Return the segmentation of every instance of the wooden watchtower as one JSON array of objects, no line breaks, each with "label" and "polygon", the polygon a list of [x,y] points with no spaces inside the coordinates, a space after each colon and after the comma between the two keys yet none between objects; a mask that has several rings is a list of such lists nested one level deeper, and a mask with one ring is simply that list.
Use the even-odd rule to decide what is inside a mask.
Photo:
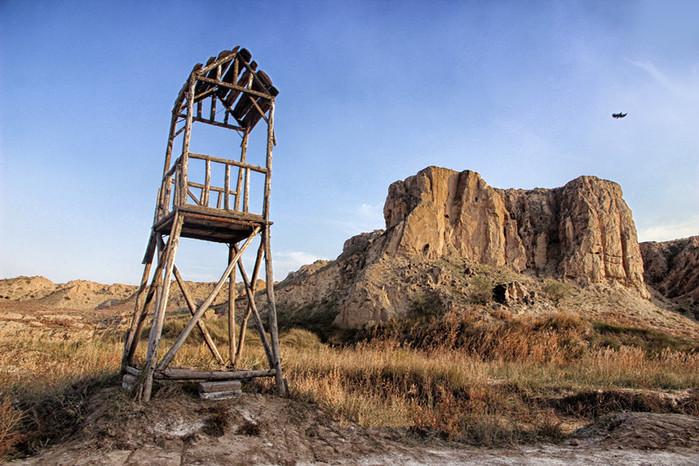
[{"label": "wooden watchtower", "polygon": [[[275,98],[278,92],[267,75],[260,70],[247,49],[236,47],[209,59],[206,65],[196,64],[178,95],[173,108],[162,180],[158,194],[153,224],[143,263],[145,267],[138,292],[132,321],[125,342],[122,363],[122,375],[139,399],[149,402],[154,379],[195,380],[201,381],[247,379],[264,376],[275,376],[277,392],[283,396],[286,390],[281,367],[273,283],[269,214],[274,125]],[[180,237],[228,244],[228,265],[210,295],[197,307],[174,262]],[[190,309],[191,318],[167,352],[159,360],[158,353],[164,321],[167,315],[168,296],[173,274]],[[195,326],[199,328],[213,356],[223,370],[205,371],[170,367],[173,358]],[[239,160],[191,151],[193,129],[208,124],[209,130],[235,132],[240,136]],[[229,282],[228,327],[229,360],[224,360],[207,330],[203,316],[227,282]],[[248,319],[251,313],[270,364],[268,370],[241,370],[236,368]],[[249,163],[248,149],[251,132],[262,120],[266,125],[266,144],[260,144],[261,151],[266,151],[264,166]],[[238,334],[239,344],[236,350],[235,305],[235,267],[240,271],[248,301],[247,310]],[[254,287],[263,259],[266,273],[267,329],[255,304]],[[141,369],[134,367],[134,356],[144,324],[152,311],[152,320],[145,363]],[[252,277],[246,273],[241,257],[257,235],[261,235]],[[250,206],[251,174],[264,179],[261,189],[261,208],[257,211]],[[191,166],[194,162],[204,167],[196,180]],[[222,183],[211,182],[214,169],[223,175]],[[157,256],[156,267],[149,285],[151,266]],[[181,141],[181,152],[176,156],[172,151]]]}]

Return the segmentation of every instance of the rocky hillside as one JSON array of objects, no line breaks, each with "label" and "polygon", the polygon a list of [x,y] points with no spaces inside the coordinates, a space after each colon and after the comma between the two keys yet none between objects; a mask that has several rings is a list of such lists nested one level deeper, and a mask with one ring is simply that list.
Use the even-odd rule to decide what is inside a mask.
[{"label": "rocky hillside", "polygon": [[644,262],[644,274],[645,282],[651,289],[670,301],[678,309],[699,320],[699,235],[688,238],[664,242],[645,242],[640,244]]},{"label": "rocky hillside", "polygon": [[292,274],[278,286],[277,299],[281,307],[291,313],[320,314],[340,327],[357,327],[385,321],[406,314],[427,295],[451,306],[477,302],[505,306],[508,312],[545,312],[556,307],[561,295],[575,290],[627,297],[634,300],[638,309],[651,305],[643,277],[643,261],[631,212],[622,198],[622,191],[618,184],[593,177],[580,177],[560,188],[525,190],[492,188],[474,171],[459,172],[437,167],[428,167],[417,174],[390,186],[384,209],[386,229],[354,236],[345,243],[342,254],[334,261],[318,261]]}]

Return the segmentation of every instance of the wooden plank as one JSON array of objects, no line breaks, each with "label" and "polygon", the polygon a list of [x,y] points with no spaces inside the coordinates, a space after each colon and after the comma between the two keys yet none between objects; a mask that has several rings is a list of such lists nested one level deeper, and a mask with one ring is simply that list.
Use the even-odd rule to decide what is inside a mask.
[{"label": "wooden plank", "polygon": [[141,371],[131,366],[127,366],[124,368],[124,372],[128,374],[136,376],[140,375],[140,373]]},{"label": "wooden plank", "polygon": [[[199,329],[204,339],[212,354],[219,364],[225,364],[224,360],[220,354],[203,321],[200,319],[197,323]],[[193,315],[196,309],[196,306],[189,293],[185,282],[176,266],[173,268],[176,280],[180,287],[191,314]]]},{"label": "wooden plank", "polygon": [[172,367],[162,370],[155,371],[155,378],[161,380],[207,380],[211,381],[216,380],[242,380],[260,377],[265,377],[274,376],[276,372],[272,369],[260,370],[217,371],[198,371],[190,369]]},{"label": "wooden plank", "polygon": [[236,391],[215,392],[211,393],[201,392],[199,394],[200,398],[206,400],[221,400],[238,398],[242,397],[242,390],[234,390]]},{"label": "wooden plank", "polygon": [[[195,77],[197,81],[196,83],[194,95],[199,94],[205,91],[211,87],[211,83],[207,82],[199,81],[200,77],[200,74],[206,73],[209,66],[213,64],[216,60],[216,58],[212,56],[207,60],[206,65],[207,68],[205,68],[197,72]],[[215,75],[211,75],[210,78],[212,81]]]},{"label": "wooden plank", "polygon": [[235,265],[236,261],[240,264],[238,260],[247,247],[250,245],[253,239],[260,230],[259,225],[246,241],[241,249],[235,253],[234,261],[229,264],[225,272],[205,301],[200,306],[183,329],[177,339],[158,365],[157,368],[161,370],[166,368],[172,360],[197,322],[212,303],[220,291]]},{"label": "wooden plank", "polygon": [[225,380],[227,381],[213,382],[199,382],[198,387],[199,392],[211,393],[218,392],[232,391],[241,389],[242,385],[241,380]]}]

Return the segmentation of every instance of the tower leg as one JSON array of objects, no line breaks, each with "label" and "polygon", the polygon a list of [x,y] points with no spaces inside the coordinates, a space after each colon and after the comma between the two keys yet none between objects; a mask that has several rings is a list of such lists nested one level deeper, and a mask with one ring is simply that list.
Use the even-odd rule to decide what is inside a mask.
[{"label": "tower leg", "polygon": [[[236,345],[235,336],[235,280],[236,272],[234,267],[229,278],[228,309],[228,325],[229,347],[230,366],[234,368],[235,364]],[[234,257],[234,244],[230,244],[228,258],[229,264]]]},{"label": "tower leg", "polygon": [[143,377],[142,383],[143,390],[141,394],[142,401],[147,402],[151,399],[154,372],[157,361],[157,354],[163,326],[164,318],[174,266],[175,257],[183,222],[183,218],[180,214],[176,214],[171,228],[170,237],[164,252],[165,258],[165,270],[161,286],[157,290],[156,308],[149,337],[149,343],[146,362],[142,375]]},{"label": "tower leg", "polygon": [[277,392],[281,397],[287,395],[282,372],[277,320],[276,308],[274,292],[274,283],[272,263],[270,235],[270,228],[267,223],[263,233],[263,237],[265,252],[266,284],[266,288],[269,306],[268,311],[268,318],[269,330],[271,337],[271,343],[273,358],[273,369],[275,369],[275,381]]}]

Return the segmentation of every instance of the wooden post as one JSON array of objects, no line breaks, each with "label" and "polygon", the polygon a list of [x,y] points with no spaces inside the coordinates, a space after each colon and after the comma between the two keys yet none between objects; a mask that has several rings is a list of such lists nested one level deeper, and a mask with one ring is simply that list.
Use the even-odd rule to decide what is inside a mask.
[{"label": "wooden post", "polygon": [[269,364],[273,367],[274,359],[274,352],[271,348],[255,302],[254,297],[254,290],[251,285],[241,260],[238,264],[245,287],[249,302],[261,340],[267,356]]},{"label": "wooden post", "polygon": [[[147,284],[152,262],[152,255],[150,260],[145,264],[144,271],[136,297],[132,322],[126,338],[122,358],[121,369],[122,373],[124,369],[129,363],[130,350],[134,339],[138,321],[140,320],[140,316],[143,304],[142,302],[143,294]],[[153,231],[151,234],[155,234]]]},{"label": "wooden post", "polygon": [[187,99],[188,99],[186,122],[181,159],[180,178],[180,197],[178,200],[178,206],[182,206],[186,205],[188,186],[188,164],[192,129],[194,106],[194,97],[196,80],[193,72],[189,79],[189,87]]},{"label": "wooden post", "polygon": [[[239,167],[238,173],[238,177],[236,191],[236,196],[234,206],[234,211],[239,211],[240,205],[240,199],[242,190],[243,176],[243,168]],[[245,130],[241,144],[241,163],[245,163],[248,143],[249,131]]]},{"label": "wooden post", "polygon": [[230,181],[231,165],[226,163],[225,168],[224,191],[224,209],[229,211],[230,207]]},{"label": "wooden post", "polygon": [[205,182],[202,194],[202,200],[201,204],[205,207],[209,206],[210,187],[211,179],[211,161],[206,159],[205,164]]},{"label": "wooden post", "polygon": [[159,344],[161,336],[167,302],[169,294],[170,284],[174,266],[174,262],[184,218],[178,213],[176,213],[173,222],[167,246],[165,250],[166,261],[165,272],[162,285],[158,292],[157,303],[149,338],[149,344],[145,368],[143,372],[145,377],[142,382],[143,386],[142,400],[146,402],[150,400],[152,391],[153,377]]},{"label": "wooden post", "polygon": [[[248,320],[252,312],[252,307],[249,300],[246,310],[246,312],[241,322],[238,345],[233,364],[235,366],[237,365],[242,355],[247,327]],[[257,279],[261,263],[262,255],[264,251],[262,247],[260,247],[257,254],[252,276],[252,281],[253,287],[257,283]]]},{"label": "wooden post", "polygon": [[270,235],[269,212],[271,189],[272,157],[274,142],[274,122],[275,102],[273,98],[270,103],[268,122],[266,169],[264,199],[263,216],[267,222],[264,229],[262,240],[264,244],[265,253],[266,282],[268,301],[268,323],[272,341],[272,346],[274,353],[273,367],[276,371],[275,380],[278,394],[281,396],[286,396],[286,390],[281,369],[281,360],[278,333],[276,308],[274,292],[274,283],[272,261]]},{"label": "wooden post", "polygon": [[[140,316],[134,316],[134,321],[137,321],[125,359],[127,365],[131,364],[132,360],[137,348],[146,318],[150,310],[153,298],[159,288],[162,284],[162,272],[164,265],[164,254],[165,246],[161,237],[158,233],[156,242],[158,251],[158,261],[145,301],[140,308]],[[128,349],[125,346],[125,351]]]},{"label": "wooden post", "polygon": [[[234,267],[230,275],[229,282],[228,305],[228,326],[229,348],[229,358],[231,367],[234,367],[234,355],[236,354],[235,331],[235,299],[236,295],[235,284],[235,277],[236,273]],[[234,244],[230,244],[228,258],[229,264],[233,259],[235,254],[234,249]]]}]

